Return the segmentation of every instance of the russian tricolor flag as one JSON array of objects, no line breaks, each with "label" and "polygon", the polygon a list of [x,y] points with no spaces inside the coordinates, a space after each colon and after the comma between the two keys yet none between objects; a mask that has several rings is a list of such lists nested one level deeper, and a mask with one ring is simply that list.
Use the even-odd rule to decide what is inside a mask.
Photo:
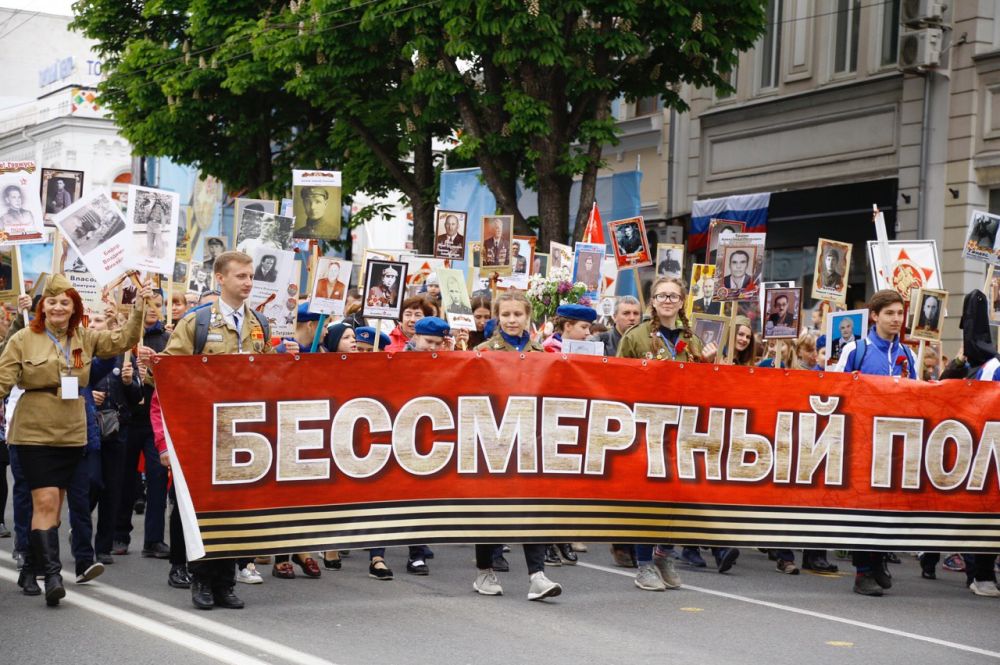
[{"label": "russian tricolor flag", "polygon": [[692,219],[688,245],[688,250],[692,252],[706,248],[710,221],[715,218],[747,222],[746,232],[766,233],[770,193],[758,193],[756,194],[736,195],[713,199],[695,200],[692,206]]}]

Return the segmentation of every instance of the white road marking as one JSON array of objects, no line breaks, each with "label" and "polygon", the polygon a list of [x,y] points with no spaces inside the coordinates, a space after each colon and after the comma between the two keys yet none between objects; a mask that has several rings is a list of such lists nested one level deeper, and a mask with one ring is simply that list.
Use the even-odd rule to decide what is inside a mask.
[{"label": "white road marking", "polygon": [[[298,665],[336,665],[331,661],[306,653],[285,645],[207,618],[204,611],[194,609],[186,611],[160,602],[104,583],[92,582],[80,586],[68,585],[68,597],[71,603],[83,596],[85,600],[109,607],[118,612],[127,612],[116,606],[112,606],[84,595],[80,591],[108,596],[169,618],[175,622],[191,626],[203,632],[234,641],[260,652],[269,654]],[[235,663],[264,663],[207,640],[192,638],[203,641],[214,649],[222,649],[239,655]],[[16,582],[17,574],[0,567],[0,576]],[[180,631],[175,631],[186,638],[191,634]],[[151,625],[158,627],[162,625],[150,620]],[[140,619],[146,619],[138,615],[133,615]],[[207,654],[214,657],[214,651]],[[82,603],[77,603],[82,607],[87,607]]]},{"label": "white road marking", "polygon": [[[874,631],[929,643],[970,653],[1000,659],[1000,652],[993,651],[887,627],[814,611],[715,590],[686,584],[680,588],[697,592],[802,615],[862,628]],[[583,567],[633,578],[635,573],[595,564],[586,563],[581,561],[576,565]]]},{"label": "white road marking", "polygon": [[[266,662],[209,640],[204,639],[116,606],[89,597],[83,594],[71,592],[62,602],[70,606],[76,606],[122,624],[139,630],[158,638],[185,648],[222,663],[234,665],[271,665]],[[6,569],[0,569],[0,577],[15,583],[19,574]],[[41,597],[30,598],[31,602],[45,602]]]}]

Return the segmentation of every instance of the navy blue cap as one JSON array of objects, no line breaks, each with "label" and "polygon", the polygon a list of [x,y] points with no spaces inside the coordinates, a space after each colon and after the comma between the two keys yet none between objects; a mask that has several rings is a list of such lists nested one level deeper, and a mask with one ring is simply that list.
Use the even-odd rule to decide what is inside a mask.
[{"label": "navy blue cap", "polygon": [[298,306],[297,315],[297,321],[300,323],[310,322],[319,320],[321,315],[317,313],[309,312],[309,302],[303,302]]},{"label": "navy blue cap", "polygon": [[[356,342],[367,344],[374,346],[376,332],[374,327],[364,326],[355,329]],[[380,333],[379,342],[379,348],[384,349],[391,344],[390,338],[384,333]]]},{"label": "navy blue cap", "polygon": [[438,317],[430,316],[419,319],[415,325],[415,334],[426,335],[430,336],[443,337],[449,334],[450,330],[449,323]]},{"label": "navy blue cap", "polygon": [[597,318],[597,312],[593,309],[589,307],[577,304],[563,304],[558,307],[556,311],[556,315],[572,320],[583,321],[593,323]]}]

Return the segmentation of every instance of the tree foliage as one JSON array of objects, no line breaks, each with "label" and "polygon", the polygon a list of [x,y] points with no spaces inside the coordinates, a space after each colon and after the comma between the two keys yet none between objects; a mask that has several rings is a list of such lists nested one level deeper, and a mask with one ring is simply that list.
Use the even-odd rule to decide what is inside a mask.
[{"label": "tree foliage", "polygon": [[293,0],[286,4],[256,0],[131,0],[78,0],[76,27],[99,42],[108,77],[101,87],[102,98],[127,137],[140,152],[192,164],[237,188],[278,193],[286,188],[292,167],[341,167],[347,193],[360,189],[376,195],[398,188],[413,206],[417,249],[428,252],[433,237],[432,219],[442,159],[447,152],[478,163],[502,213],[514,214],[521,229],[525,222],[516,205],[518,178],[539,192],[540,245],[567,238],[572,180],[582,178],[580,209],[584,215],[593,200],[602,147],[616,142],[612,100],[662,96],[666,105],[684,111],[679,85],[723,87],[739,51],[749,48],[764,28],[763,0]]}]

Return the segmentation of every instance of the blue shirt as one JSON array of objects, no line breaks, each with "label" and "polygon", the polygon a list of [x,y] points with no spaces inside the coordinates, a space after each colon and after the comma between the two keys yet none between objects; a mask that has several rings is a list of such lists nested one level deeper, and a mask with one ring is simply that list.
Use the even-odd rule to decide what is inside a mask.
[{"label": "blue shirt", "polygon": [[992,358],[986,363],[980,367],[975,376],[976,380],[991,381],[1000,381],[1000,359],[996,358]]},{"label": "blue shirt", "polygon": [[903,372],[903,366],[895,361],[901,354],[906,358],[907,368],[906,377],[916,379],[915,361],[909,349],[900,343],[898,335],[891,341],[884,340],[876,332],[875,326],[871,326],[867,336],[863,357],[859,368],[854,358],[858,345],[857,341],[847,343],[842,349],[839,360],[833,371],[843,372],[856,370],[863,374],[889,376],[901,376]]}]

